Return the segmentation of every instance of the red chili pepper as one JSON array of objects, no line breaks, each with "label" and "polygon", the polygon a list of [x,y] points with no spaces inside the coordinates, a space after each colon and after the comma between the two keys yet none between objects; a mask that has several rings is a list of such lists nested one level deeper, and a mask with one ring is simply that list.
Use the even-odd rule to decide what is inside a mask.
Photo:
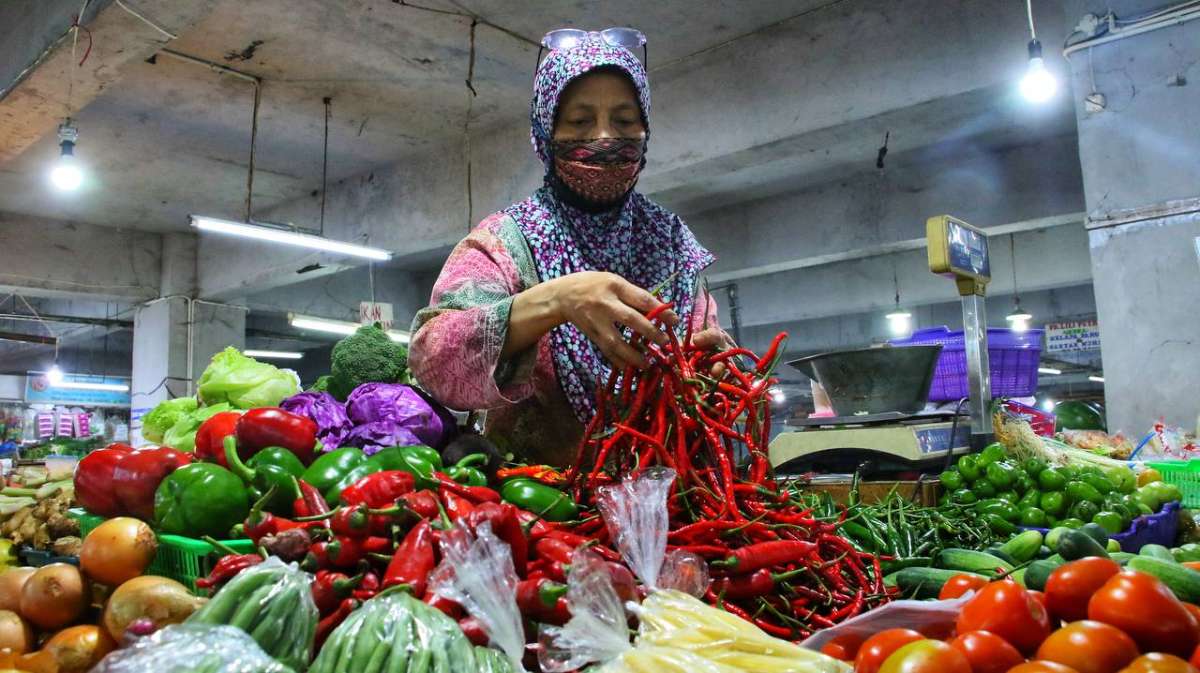
[{"label": "red chili pepper", "polygon": [[523,528],[529,541],[533,542],[547,535],[556,529],[551,523],[547,522],[539,516],[533,513],[521,509],[517,509],[517,517]]},{"label": "red chili pepper", "polygon": [[278,446],[287,449],[296,455],[305,466],[312,462],[317,441],[318,424],[312,419],[274,407],[263,407],[249,410],[237,421],[236,428],[239,456],[246,459],[265,448]]},{"label": "red chili pepper", "polygon": [[415,477],[409,472],[397,470],[390,470],[370,474],[363,477],[344,489],[341,494],[342,503],[353,505],[358,504],[364,504],[372,508],[380,508],[395,504],[398,498],[413,491],[415,484]]},{"label": "red chili pepper", "polygon": [[564,624],[569,620],[570,614],[565,598],[568,586],[543,578],[529,579],[518,582],[516,590],[516,603],[521,614],[536,621],[559,625]]},{"label": "red chili pepper", "polygon": [[774,338],[766,353],[756,361],[755,366],[756,370],[760,372],[764,371],[767,367],[775,361],[778,352],[782,344],[787,340],[788,336],[787,332],[780,332]]},{"label": "red chili pepper", "polygon": [[474,646],[485,647],[489,644],[489,637],[484,629],[482,622],[473,616],[468,616],[458,620],[458,625],[466,637]]},{"label": "red chili pepper", "polygon": [[436,565],[434,542],[435,533],[428,520],[422,520],[411,529],[395,552],[386,569],[383,580],[384,588],[404,584],[410,587],[413,595],[419,598],[424,597],[426,592],[428,577]]},{"label": "red chili pepper", "polygon": [[[195,456],[200,460],[216,463],[224,467],[228,467],[224,452],[224,441],[225,437],[236,434],[236,428],[243,411],[229,411],[215,414],[203,422],[199,427],[195,436]],[[251,455],[241,455],[239,448],[239,456],[247,460]]]},{"label": "red chili pepper", "polygon": [[439,485],[439,493],[450,492],[475,504],[486,502],[500,502],[501,498],[498,492],[486,486],[468,486],[458,483],[444,473],[435,471],[432,476]]},{"label": "red chili pepper", "polygon": [[808,569],[803,568],[782,573],[772,573],[766,568],[762,568],[750,574],[716,579],[713,583],[714,592],[729,599],[739,599],[763,596],[772,593],[777,585],[799,575]]},{"label": "red chili pepper", "polygon": [[315,631],[314,650],[319,650],[332,632],[359,606],[360,602],[353,598],[347,598],[341,602],[335,610],[320,620]]},{"label": "red chili pepper", "polygon": [[469,500],[460,496],[453,492],[448,490],[442,490],[440,493],[447,515],[452,523],[456,523],[470,514],[475,508],[474,504]]},{"label": "red chili pepper", "polygon": [[726,558],[712,561],[710,565],[726,568],[739,574],[752,572],[756,570],[791,563],[798,563],[813,555],[817,550],[817,545],[809,541],[777,540],[748,545],[736,550]]},{"label": "red chili pepper", "polygon": [[565,474],[547,465],[529,465],[509,468],[502,468],[496,471],[496,479],[501,482],[520,477],[532,479],[544,484],[554,486],[561,486],[566,483]]},{"label": "red chili pepper", "polygon": [[424,490],[403,494],[400,499],[401,503],[412,511],[419,517],[423,519],[433,519],[439,517],[439,511],[438,500],[432,491]]},{"label": "red chili pepper", "polygon": [[135,450],[114,464],[111,479],[108,487],[120,503],[125,513],[132,515],[145,521],[154,522],[154,503],[156,490],[163,479],[176,469],[192,462],[192,455],[166,447],[152,447]]},{"label": "red chili pepper", "polygon": [[371,534],[371,517],[366,505],[340,507],[334,511],[333,515],[329,520],[330,531],[335,535],[350,538],[364,538]]},{"label": "red chili pepper", "polygon": [[517,515],[518,509],[509,503],[500,504],[486,502],[478,505],[466,518],[468,526],[473,530],[486,521],[490,523],[493,534],[509,546],[514,567],[519,577],[525,577],[528,555],[528,541]]},{"label": "red chili pepper", "polygon": [[91,513],[106,517],[121,516],[123,508],[118,495],[112,488],[113,476],[119,464],[132,454],[133,450],[129,445],[113,443],[104,448],[93,451],[79,461],[74,476],[75,497],[78,503]]},{"label": "red chili pepper", "polygon": [[330,507],[320,491],[302,479],[298,479],[297,482],[302,496],[294,505],[295,516],[306,517],[312,517],[327,514],[331,511]]},{"label": "red chili pepper", "polygon": [[535,545],[535,550],[538,557],[550,561],[557,561],[566,564],[570,564],[572,554],[576,548],[561,540],[549,537],[545,537],[537,541]]},{"label": "red chili pepper", "polygon": [[437,609],[453,619],[459,619],[463,614],[463,609],[459,604],[431,591],[424,599],[425,603]]},{"label": "red chili pepper", "polygon": [[381,584],[378,576],[374,571],[369,571],[362,574],[362,579],[358,586],[353,592],[353,597],[359,600],[365,601],[377,595],[381,588]]},{"label": "red chili pepper", "polygon": [[320,614],[326,615],[337,609],[340,603],[350,596],[363,580],[365,576],[361,575],[350,577],[343,573],[327,570],[320,570],[315,573],[311,588],[313,599]]},{"label": "red chili pepper", "polygon": [[195,583],[198,588],[213,590],[212,593],[242,571],[262,562],[263,558],[257,554],[238,554],[222,556],[215,564],[207,577],[196,579]]},{"label": "red chili pepper", "polygon": [[307,555],[301,563],[301,568],[309,572],[314,572],[321,569],[329,568],[331,564],[328,551],[329,542],[323,541],[319,541],[312,544]]}]

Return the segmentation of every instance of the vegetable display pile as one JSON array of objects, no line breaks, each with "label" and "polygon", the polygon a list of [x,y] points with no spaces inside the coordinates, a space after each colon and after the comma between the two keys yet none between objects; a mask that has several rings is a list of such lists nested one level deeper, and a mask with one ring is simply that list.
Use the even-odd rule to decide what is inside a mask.
[{"label": "vegetable display pile", "polygon": [[[636,475],[657,464],[676,470],[677,482],[667,505],[670,516],[669,549],[684,549],[708,560],[714,579],[706,600],[754,623],[773,636],[795,640],[890,600],[878,557],[855,547],[837,531],[846,513],[831,521],[819,521],[794,490],[771,479],[766,447],[770,436],[769,388],[786,334],[779,334],[762,357],[740,347],[718,352],[693,347],[689,334],[681,342],[668,327],[666,347],[640,342],[651,364],[642,371],[614,372],[597,398],[597,414],[588,429],[566,481],[580,503],[594,502],[597,487],[625,475]],[[609,541],[598,518],[577,525],[576,532],[595,536],[601,546]],[[665,304],[646,315],[655,322],[671,305]],[[736,465],[741,451],[747,458],[745,466]]]}]

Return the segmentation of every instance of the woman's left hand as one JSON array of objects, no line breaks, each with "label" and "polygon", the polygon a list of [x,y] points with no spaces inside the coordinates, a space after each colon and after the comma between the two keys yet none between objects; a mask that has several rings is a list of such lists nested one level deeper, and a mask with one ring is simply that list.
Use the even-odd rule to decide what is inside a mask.
[{"label": "woman's left hand", "polygon": [[[719,351],[733,347],[732,339],[719,327],[713,327],[694,333],[691,340],[692,345],[700,349]],[[712,367],[710,374],[715,378],[719,379],[723,377],[726,371],[726,366],[722,361]]]}]

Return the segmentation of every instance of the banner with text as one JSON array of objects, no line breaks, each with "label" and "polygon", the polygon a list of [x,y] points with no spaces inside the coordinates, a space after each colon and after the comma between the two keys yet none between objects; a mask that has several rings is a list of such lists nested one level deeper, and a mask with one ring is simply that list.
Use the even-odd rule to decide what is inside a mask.
[{"label": "banner with text", "polygon": [[1046,352],[1062,352],[1098,350],[1100,346],[1100,335],[1097,319],[1084,320],[1049,323],[1045,325],[1046,347]]}]

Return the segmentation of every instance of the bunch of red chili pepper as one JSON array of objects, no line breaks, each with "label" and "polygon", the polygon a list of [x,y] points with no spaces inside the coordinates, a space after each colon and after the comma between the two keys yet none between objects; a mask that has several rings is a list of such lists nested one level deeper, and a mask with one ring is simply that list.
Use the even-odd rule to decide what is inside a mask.
[{"label": "bunch of red chili pepper", "polygon": [[[667,327],[668,344],[639,343],[650,365],[642,370],[614,371],[597,396],[597,414],[586,430],[574,466],[566,476],[578,502],[592,501],[598,486],[657,465],[671,467],[678,475],[668,502],[670,521],[668,549],[685,549],[708,559],[714,580],[706,598],[710,602],[757,624],[771,635],[796,640],[888,601],[878,558],[858,551],[837,532],[837,524],[817,521],[785,484],[774,481],[766,453],[770,434],[770,387],[778,381],[771,376],[787,334],[779,334],[761,358],[747,349],[705,350],[692,346],[690,328],[682,341]],[[575,530],[607,541],[607,532],[596,521],[584,521]],[[666,303],[646,315],[661,325],[661,314],[671,306]]]}]

